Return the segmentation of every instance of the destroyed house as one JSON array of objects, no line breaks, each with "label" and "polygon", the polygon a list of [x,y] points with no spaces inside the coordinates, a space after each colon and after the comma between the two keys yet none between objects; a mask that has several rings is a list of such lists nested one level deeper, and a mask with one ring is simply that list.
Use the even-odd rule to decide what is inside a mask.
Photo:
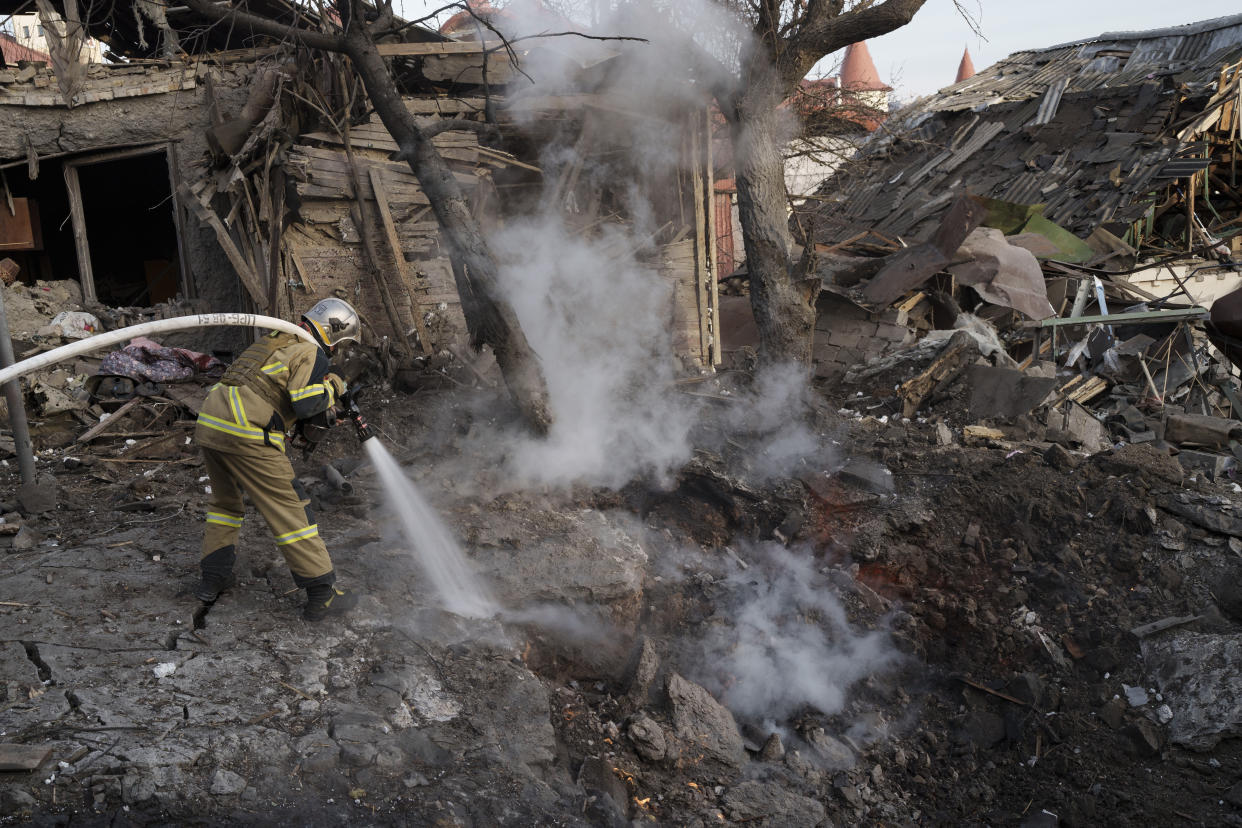
[{"label": "destroyed house", "polygon": [[[338,295],[360,307],[367,343],[411,355],[444,353],[468,342],[452,257],[420,185],[404,162],[391,159],[397,149],[344,58],[200,20],[188,7],[122,3],[81,9],[82,31],[106,44],[104,63],[78,63],[54,49],[48,62],[26,61],[0,69],[0,158],[6,201],[0,205],[0,243],[21,268],[22,282],[72,280],[80,284],[84,305],[103,308],[161,306],[159,313],[246,310],[290,318],[323,296]],[[379,42],[407,106],[429,128],[443,118],[487,122],[492,128],[439,131],[433,140],[461,184],[484,231],[528,210],[553,206],[584,235],[618,227],[637,241],[623,253],[664,274],[669,301],[670,349],[689,370],[719,362],[711,212],[712,179],[706,104],[661,112],[609,84],[613,66],[634,57],[598,44],[526,41],[511,50],[501,42],[458,41],[420,26],[406,26]],[[623,167],[618,150],[640,139],[639,132],[660,134],[673,150],[670,158],[635,169]],[[311,13],[280,0],[263,0],[246,8],[278,20]],[[651,201],[639,224],[626,195],[639,186]]]},{"label": "destroyed house", "polygon": [[[985,226],[999,227],[1011,243],[1032,250],[1043,266],[1053,311],[1069,313],[1077,290],[1090,280],[1065,268],[1089,265],[1115,300],[1125,303],[1167,296],[1183,283],[1182,302],[1206,306],[1241,283],[1228,258],[1237,257],[1242,201],[1238,144],[1242,74],[1242,14],[1183,26],[1140,32],[1115,32],[1052,47],[1022,51],[900,111],[857,157],[824,183],[813,206],[797,218],[803,242],[814,244],[826,275],[817,356],[821,376],[832,376],[911,341],[909,321],[919,302],[916,291],[958,252],[943,249],[944,261],[913,262],[943,226],[956,199],[966,193],[991,199]],[[853,267],[850,257],[890,257],[899,250],[909,266],[906,279],[890,297],[893,280],[874,286],[875,269]],[[929,283],[938,290],[951,285],[943,279]],[[1088,310],[1099,312],[1093,296]]]}]

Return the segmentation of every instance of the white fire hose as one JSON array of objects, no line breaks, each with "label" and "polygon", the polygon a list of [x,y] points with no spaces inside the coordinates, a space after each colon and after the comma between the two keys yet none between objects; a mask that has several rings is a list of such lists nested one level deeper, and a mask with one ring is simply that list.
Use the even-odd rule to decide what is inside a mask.
[{"label": "white fire hose", "polygon": [[0,371],[0,385],[26,374],[81,354],[118,344],[139,336],[204,327],[225,326],[243,326],[274,329],[294,334],[314,343],[314,339],[308,331],[291,322],[270,316],[239,313],[209,313],[157,320],[99,334],[76,341],[26,359]]}]

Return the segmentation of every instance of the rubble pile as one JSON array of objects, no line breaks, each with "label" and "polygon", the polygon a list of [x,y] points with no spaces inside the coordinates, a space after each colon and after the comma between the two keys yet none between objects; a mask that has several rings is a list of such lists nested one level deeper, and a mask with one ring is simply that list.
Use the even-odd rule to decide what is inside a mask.
[{"label": "rubble pile", "polygon": [[[899,336],[871,336],[883,351],[851,352],[859,361],[846,366],[841,347],[828,344],[837,368],[822,381],[843,384],[851,393],[841,413],[938,423],[959,438],[1050,442],[1087,455],[1119,445],[1148,443],[1173,450],[1187,467],[1215,478],[1227,475],[1242,449],[1230,423],[1240,405],[1235,365],[1229,357],[1228,316],[1218,313],[1213,322],[1183,283],[1177,299],[1157,301],[1118,276],[1103,282],[1090,267],[1076,270],[1050,259],[1041,267],[1034,254],[994,229],[968,229],[999,208],[989,200],[963,196],[943,222],[939,236],[959,245],[945,257],[911,248],[873,258],[835,252],[822,263],[825,297],[820,301],[822,338],[839,344],[838,323],[848,332],[860,313],[898,330]],[[1117,252],[1106,248],[1096,259],[1117,262]],[[874,274],[865,283],[849,281],[866,270]],[[907,290],[910,266],[916,274],[914,287]],[[1237,263],[1226,260],[1219,268],[1239,270]],[[863,248],[877,250],[871,240]]]},{"label": "rubble pile", "polygon": [[[495,390],[387,395],[372,421],[454,529],[512,616],[476,623],[442,613],[401,541],[384,528],[374,472],[355,458],[350,437],[333,433],[301,472],[344,577],[368,593],[354,620],[322,630],[296,621],[297,591],[257,519],[243,528],[238,589],[208,609],[190,597],[203,509],[201,462],[177,429],[159,446],[92,452],[38,448],[49,499],[0,503],[4,699],[0,704],[2,754],[28,763],[0,780],[0,801],[14,818],[88,812],[134,820],[200,818],[286,822],[438,820],[447,824],[939,824],[1088,825],[1140,821],[1240,824],[1238,714],[1242,495],[1231,481],[1188,470],[1154,440],[1086,454],[1043,439],[964,435],[941,420],[837,413],[859,398],[844,390],[815,398],[812,428],[850,451],[773,480],[754,473],[744,435],[701,449],[668,486],[495,493],[495,449],[480,438],[481,411],[496,411]],[[718,422],[723,403],[705,412],[705,432]],[[717,390],[743,391],[735,374]]]}]

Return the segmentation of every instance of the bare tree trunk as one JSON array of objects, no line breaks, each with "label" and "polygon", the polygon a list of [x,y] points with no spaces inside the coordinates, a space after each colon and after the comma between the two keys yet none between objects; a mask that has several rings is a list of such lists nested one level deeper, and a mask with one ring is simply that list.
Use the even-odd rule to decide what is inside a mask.
[{"label": "bare tree trunk", "polygon": [[780,107],[785,92],[776,73],[762,69],[755,73],[729,114],[734,153],[740,223],[742,227],[750,285],[752,308],[759,333],[761,358],[765,364],[796,362],[810,369],[815,321],[814,298],[795,283],[792,255],[793,240],[789,228],[782,148],[785,138]]},{"label": "bare tree trunk", "polygon": [[[528,342],[511,307],[499,291],[497,265],[452,171],[405,106],[382,57],[359,21],[345,23],[344,49],[357,70],[378,115],[400,148],[399,157],[407,162],[419,182],[450,245],[454,260],[463,266],[453,268],[467,322],[475,345],[491,344],[512,397],[528,421],[540,432],[546,432],[552,421],[545,382],[538,359]],[[338,0],[342,20],[349,21],[349,0]]]}]

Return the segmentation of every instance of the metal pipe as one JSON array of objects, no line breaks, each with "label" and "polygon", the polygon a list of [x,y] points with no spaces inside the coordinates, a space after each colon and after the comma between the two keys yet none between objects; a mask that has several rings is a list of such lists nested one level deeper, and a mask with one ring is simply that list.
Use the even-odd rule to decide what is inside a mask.
[{"label": "metal pipe", "polygon": [[[22,392],[18,381],[14,378],[2,384],[7,405],[10,425],[13,436],[18,463],[23,483],[33,483],[35,479],[35,464]],[[3,289],[0,289],[0,368],[7,369],[14,364],[14,356],[3,296]]]},{"label": "metal pipe", "polygon": [[48,351],[0,370],[0,385],[20,376],[81,354],[118,344],[138,336],[203,327],[224,326],[244,326],[275,329],[297,335],[311,342],[315,342],[313,336],[305,329],[285,320],[264,315],[237,313],[211,313],[157,320],[95,335]]},{"label": "metal pipe", "polygon": [[347,495],[352,493],[353,489],[352,484],[347,481],[336,467],[330,464],[324,464],[322,471],[327,482],[334,488],[343,494]]}]

